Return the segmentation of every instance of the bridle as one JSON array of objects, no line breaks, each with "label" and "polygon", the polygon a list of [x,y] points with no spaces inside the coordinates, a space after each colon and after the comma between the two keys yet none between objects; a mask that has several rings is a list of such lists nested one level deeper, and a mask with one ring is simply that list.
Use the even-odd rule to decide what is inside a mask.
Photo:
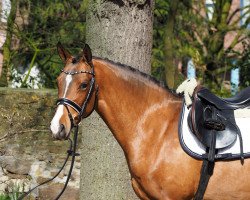
[{"label": "bridle", "polygon": [[[66,74],[67,75],[72,75],[83,74],[83,73],[92,75],[92,77],[90,81],[90,85],[89,90],[87,94],[86,98],[82,106],[79,105],[75,102],[67,98],[59,98],[57,101],[57,105],[63,105],[66,107],[70,121],[71,121],[71,128],[72,128],[78,124],[79,124],[82,118],[87,118],[93,111],[95,109],[98,96],[98,86],[97,86],[95,90],[95,80],[94,66],[92,66],[92,70],[90,71],[69,71],[61,70],[61,72]],[[86,110],[87,105],[92,96],[94,92],[94,89],[95,91],[95,100],[94,105],[90,113],[86,115],[84,115]],[[70,112],[68,106],[69,106],[75,110],[78,114],[78,122],[75,124],[71,113]]]},{"label": "bridle", "polygon": [[[66,109],[71,123],[71,127],[70,130],[75,129],[73,141],[69,138],[68,139],[70,143],[70,147],[68,151],[67,152],[67,156],[61,168],[55,176],[50,179],[43,182],[35,187],[31,189],[27,192],[21,195],[17,200],[21,200],[37,188],[52,181],[53,180],[58,176],[65,166],[70,156],[72,156],[71,163],[67,178],[63,188],[56,198],[54,199],[57,200],[61,197],[67,186],[71,176],[73,169],[75,158],[75,157],[81,155],[78,153],[76,153],[77,140],[78,134],[78,126],[82,118],[87,118],[94,110],[97,104],[98,94],[98,85],[95,89],[95,79],[94,66],[92,65],[91,71],[66,71],[62,69],[61,72],[66,74],[67,75],[72,75],[83,74],[83,73],[92,75],[92,77],[90,81],[90,86],[85,101],[84,101],[82,106],[80,106],[75,102],[67,98],[59,98],[57,101],[57,106],[61,105],[65,106]],[[91,111],[91,112],[86,115],[84,115],[86,110],[86,108],[94,92],[95,90],[95,96],[94,105]],[[74,123],[74,120],[72,115],[68,107],[69,106],[75,110],[78,114],[78,119],[77,123]]]}]

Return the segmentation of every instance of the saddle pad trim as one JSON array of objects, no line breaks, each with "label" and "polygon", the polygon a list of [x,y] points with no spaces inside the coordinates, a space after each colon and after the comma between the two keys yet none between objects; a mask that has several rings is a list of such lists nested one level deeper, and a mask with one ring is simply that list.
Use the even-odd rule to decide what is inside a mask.
[{"label": "saddle pad trim", "polygon": [[[198,153],[191,150],[187,145],[184,140],[183,131],[183,124],[185,124],[188,122],[184,122],[185,112],[187,109],[184,102],[183,102],[181,114],[180,114],[178,130],[179,140],[181,146],[184,151],[185,152],[190,156],[194,158],[194,159],[203,160],[206,158],[207,158],[206,151],[204,145],[201,143],[196,139],[197,144],[200,148],[201,149]],[[219,153],[221,154],[216,154],[215,159],[215,161],[222,161],[235,160],[239,160],[241,159],[240,154],[226,153]],[[250,158],[250,152],[246,152],[248,153],[244,153],[243,156],[245,158]],[[191,137],[195,137],[194,135]],[[185,119],[186,121],[186,118]]]},{"label": "saddle pad trim", "polygon": [[182,105],[181,116],[180,114],[178,129],[179,141],[182,148],[188,155],[194,158],[199,160],[203,160],[205,158],[203,157],[202,156],[202,155],[196,153],[190,150],[186,145],[183,138],[183,122],[185,110],[185,102],[183,101]]}]

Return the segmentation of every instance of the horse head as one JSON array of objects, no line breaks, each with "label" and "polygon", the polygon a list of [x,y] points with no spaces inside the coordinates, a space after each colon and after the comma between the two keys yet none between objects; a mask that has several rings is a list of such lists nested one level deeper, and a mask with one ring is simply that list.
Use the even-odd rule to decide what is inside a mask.
[{"label": "horse head", "polygon": [[90,47],[86,44],[81,54],[77,56],[73,56],[58,42],[57,47],[58,53],[64,64],[64,68],[62,69],[60,74],[57,79],[58,92],[58,96],[57,107],[56,112],[51,122],[50,128],[52,132],[54,138],[59,139],[66,139],[69,137],[70,131],[72,128],[80,123],[81,119],[87,117],[94,110],[95,104],[96,95],[91,94],[96,93],[94,67],[92,63],[92,55]]}]

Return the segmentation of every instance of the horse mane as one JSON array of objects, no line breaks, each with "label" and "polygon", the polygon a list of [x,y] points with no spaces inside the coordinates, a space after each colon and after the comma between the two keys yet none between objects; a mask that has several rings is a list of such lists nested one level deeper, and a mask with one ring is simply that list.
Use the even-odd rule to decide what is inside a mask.
[{"label": "horse mane", "polygon": [[138,75],[143,77],[147,80],[152,82],[161,88],[162,88],[168,92],[174,95],[175,96],[180,97],[180,95],[176,93],[176,91],[169,88],[162,82],[159,81],[154,77],[137,69],[125,64],[119,63],[121,62],[117,62],[107,59],[109,58],[102,58],[94,56],[92,57],[95,59],[96,59],[107,62],[120,68],[130,71],[130,72],[138,74]]}]

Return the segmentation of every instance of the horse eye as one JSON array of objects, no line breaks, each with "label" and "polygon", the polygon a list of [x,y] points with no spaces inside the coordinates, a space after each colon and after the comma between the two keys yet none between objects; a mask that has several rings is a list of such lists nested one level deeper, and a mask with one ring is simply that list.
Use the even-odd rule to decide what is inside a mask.
[{"label": "horse eye", "polygon": [[83,90],[87,88],[88,84],[84,82],[80,85],[81,90],[82,88]]}]

